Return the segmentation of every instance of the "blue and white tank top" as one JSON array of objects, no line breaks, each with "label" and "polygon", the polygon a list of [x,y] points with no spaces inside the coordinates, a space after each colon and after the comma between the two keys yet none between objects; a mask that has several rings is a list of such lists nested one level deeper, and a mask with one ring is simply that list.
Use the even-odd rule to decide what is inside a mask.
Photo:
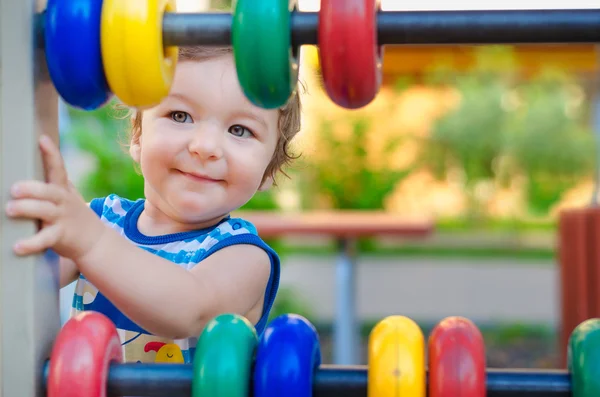
[{"label": "blue and white tank top", "polygon": [[[216,225],[205,229],[159,236],[146,236],[137,229],[137,221],[144,208],[145,199],[131,201],[113,194],[103,198],[96,198],[91,201],[90,206],[103,221],[133,243],[154,254],[169,260],[184,268],[189,269],[218,250],[234,244],[252,244],[264,249],[271,259],[271,274],[266,288],[262,316],[255,326],[259,335],[264,331],[279,285],[280,273],[280,263],[278,255],[258,235],[255,226],[243,219],[228,217]],[[118,309],[81,274],[77,280],[72,307],[72,315],[88,310],[100,312],[109,317],[115,324],[121,340],[125,362],[134,362],[189,363],[193,361],[197,337],[177,340],[156,337],[133,322]]]}]

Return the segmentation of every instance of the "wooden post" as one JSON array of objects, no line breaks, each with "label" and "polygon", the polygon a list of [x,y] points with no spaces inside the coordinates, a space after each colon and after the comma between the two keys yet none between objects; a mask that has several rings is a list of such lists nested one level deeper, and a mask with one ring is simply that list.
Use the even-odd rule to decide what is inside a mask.
[{"label": "wooden post", "polygon": [[18,257],[12,252],[15,241],[33,235],[37,229],[36,222],[9,219],[5,215],[5,205],[10,196],[9,189],[18,180],[34,179],[43,180],[44,176],[38,144],[38,136],[43,132],[58,141],[57,106],[58,98],[47,72],[43,47],[38,43],[35,31],[35,18],[45,5],[45,0],[0,0],[0,187],[1,191],[0,212],[0,397],[44,397],[42,377],[43,363],[48,358],[54,338],[60,327],[58,312],[58,262],[53,254]]},{"label": "wooden post", "polygon": [[575,327],[589,318],[600,317],[600,207],[591,207],[589,208],[573,209],[562,212],[559,219],[559,236],[558,247],[560,268],[561,300],[560,353],[562,367],[566,367],[568,339]]}]

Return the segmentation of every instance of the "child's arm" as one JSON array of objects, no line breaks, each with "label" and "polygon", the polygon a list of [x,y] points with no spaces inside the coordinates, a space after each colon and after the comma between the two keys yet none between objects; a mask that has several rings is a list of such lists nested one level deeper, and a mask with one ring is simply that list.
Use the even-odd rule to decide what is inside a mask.
[{"label": "child's arm", "polygon": [[[78,278],[80,273],[76,265],[71,259],[61,256],[59,261],[60,283],[60,289],[70,284]],[[74,185],[69,181],[70,188],[75,189]],[[88,208],[91,203],[87,203]]]},{"label": "child's arm", "polygon": [[[102,225],[104,231],[92,250],[76,260],[81,272],[116,306],[133,321],[150,332],[167,338],[179,338],[198,336],[208,321],[219,314],[229,312],[245,315],[262,300],[271,269],[270,260],[265,251],[253,245],[236,245],[221,249],[190,270],[186,270],[169,261],[137,247],[126,240],[112,229]],[[253,323],[259,319],[248,318]]]},{"label": "child's arm", "polygon": [[[224,248],[204,260],[190,271],[186,270],[169,261],[135,246],[102,222],[69,182],[59,149],[43,134],[39,141],[48,181],[19,181],[11,187],[12,200],[7,202],[6,212],[9,217],[41,220],[43,228],[35,235],[17,242],[13,248],[17,255],[35,254],[51,247],[59,256],[70,258],[82,273],[116,306],[133,321],[150,332],[164,337],[179,338],[199,335],[207,322],[217,315],[226,312],[244,315],[261,303],[270,273],[270,259],[262,249],[249,245],[236,245]],[[60,282],[69,280],[69,272],[65,270]],[[66,261],[64,268],[68,269],[70,265]],[[254,323],[259,319],[248,318]]]},{"label": "child's arm", "polygon": [[60,289],[70,284],[78,278],[79,274],[79,270],[74,262],[70,259],[61,256],[59,261],[60,281]]}]

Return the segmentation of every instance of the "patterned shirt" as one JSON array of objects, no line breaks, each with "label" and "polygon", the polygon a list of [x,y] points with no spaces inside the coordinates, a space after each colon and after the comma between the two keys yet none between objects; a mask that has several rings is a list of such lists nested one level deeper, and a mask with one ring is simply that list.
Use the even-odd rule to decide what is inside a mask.
[{"label": "patterned shirt", "polygon": [[[158,236],[146,236],[137,229],[137,221],[144,208],[144,200],[131,201],[113,194],[103,198],[97,198],[91,201],[90,206],[105,223],[139,247],[168,260],[186,269],[190,269],[204,259],[221,249],[234,244],[252,244],[265,250],[271,259],[271,273],[266,289],[262,315],[256,326],[256,331],[260,335],[264,329],[279,286],[280,264],[278,255],[258,236],[256,228],[249,222],[239,218],[228,217],[215,226],[204,229]],[[154,336],[130,320],[117,308],[81,273],[76,284],[72,308],[72,315],[88,310],[97,311],[109,317],[115,324],[122,342],[124,362],[192,363],[197,337],[173,340]]]}]

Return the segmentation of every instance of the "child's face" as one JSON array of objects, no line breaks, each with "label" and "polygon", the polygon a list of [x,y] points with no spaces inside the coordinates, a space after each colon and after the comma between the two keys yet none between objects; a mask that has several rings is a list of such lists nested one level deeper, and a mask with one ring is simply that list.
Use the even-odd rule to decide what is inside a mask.
[{"label": "child's face", "polygon": [[[245,204],[261,186],[263,176],[274,152],[278,138],[278,111],[261,109],[251,104],[243,94],[239,85],[232,56],[224,56],[199,62],[187,61],[178,64],[170,95],[158,106],[144,112],[140,145],[133,144],[130,151],[134,160],[140,164],[145,181],[145,193],[147,204],[170,218],[182,223],[198,225],[215,220]],[[268,180],[262,188],[269,187],[272,181]]]}]

